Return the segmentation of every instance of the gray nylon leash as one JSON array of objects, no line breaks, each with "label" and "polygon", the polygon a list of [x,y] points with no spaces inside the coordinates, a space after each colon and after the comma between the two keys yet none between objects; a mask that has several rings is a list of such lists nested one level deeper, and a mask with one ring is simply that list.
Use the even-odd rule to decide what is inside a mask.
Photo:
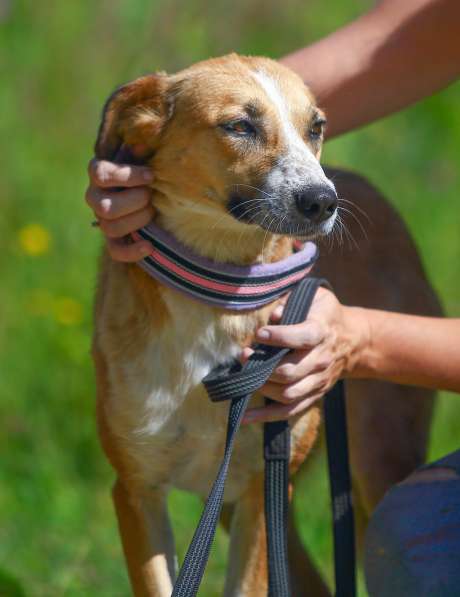
[{"label": "gray nylon leash", "polygon": [[[222,507],[225,482],[237,432],[251,395],[265,384],[274,369],[290,349],[257,344],[249,360],[243,365],[235,361],[231,366],[219,366],[202,381],[212,401],[231,400],[228,419],[224,456],[174,587],[172,597],[193,597],[197,594],[205,569]],[[353,517],[347,441],[343,384],[340,383],[325,399],[326,431],[332,502],[334,513],[334,557],[337,592],[335,597],[354,597],[356,593]],[[269,579],[268,597],[292,597],[289,581],[289,572],[287,554],[287,530],[290,434],[288,422],[280,421],[264,425],[265,492],[265,506]],[[328,285],[323,279],[304,278],[293,290],[285,307],[281,324],[288,325],[303,321],[307,315],[319,285]]]}]

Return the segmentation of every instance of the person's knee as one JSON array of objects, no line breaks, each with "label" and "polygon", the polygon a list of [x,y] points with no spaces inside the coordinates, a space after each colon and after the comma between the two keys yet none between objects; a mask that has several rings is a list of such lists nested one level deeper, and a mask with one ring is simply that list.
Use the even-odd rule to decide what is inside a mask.
[{"label": "person's knee", "polygon": [[417,471],[405,481],[388,492],[372,516],[366,534],[364,563],[367,587],[371,597],[449,597],[457,595],[460,578],[460,516],[456,505],[460,489],[460,479],[454,469],[439,467]]},{"label": "person's knee", "polygon": [[407,485],[421,483],[428,483],[436,481],[441,481],[454,479],[458,478],[458,473],[452,468],[444,466],[431,466],[428,468],[424,468],[416,471],[399,484],[402,485]]},{"label": "person's knee", "polygon": [[[398,569],[404,547],[404,535],[402,528],[409,514],[395,502],[394,490],[391,490],[380,503],[370,520],[366,533],[364,548],[364,562],[366,581],[369,593],[373,597],[395,597],[404,595],[408,597],[405,587],[401,586],[401,592],[395,592],[399,587]],[[393,577],[389,582],[388,578],[389,574]]]}]

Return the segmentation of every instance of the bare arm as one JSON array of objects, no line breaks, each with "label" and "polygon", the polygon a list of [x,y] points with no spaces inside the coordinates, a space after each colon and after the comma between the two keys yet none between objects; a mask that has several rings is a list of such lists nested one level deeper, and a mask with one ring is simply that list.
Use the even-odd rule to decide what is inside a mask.
[{"label": "bare arm", "polygon": [[[343,306],[330,291],[321,288],[315,297],[308,319],[302,323],[290,326],[267,326],[259,330],[257,337],[266,344],[293,348],[292,352],[285,357],[263,389],[263,394],[279,402],[262,408],[248,410],[245,416],[245,422],[257,422],[288,418],[303,411],[320,398],[340,377],[371,378],[405,384],[448,390],[460,393],[460,319],[446,319],[415,316],[354,307]],[[282,308],[278,308],[272,316],[273,323],[280,319]],[[246,348],[245,357],[252,351]]]},{"label": "bare arm", "polygon": [[424,317],[378,311],[344,307],[349,325],[353,325],[357,321],[362,320],[369,329],[367,339],[358,351],[354,365],[347,373],[351,377],[377,378],[398,383],[447,390],[460,393],[460,319],[448,319]]},{"label": "bare arm", "polygon": [[281,59],[283,63],[299,73],[311,87],[328,116],[328,136],[332,137],[363,125],[400,110],[448,85],[460,75],[460,2],[456,0],[382,0],[373,10],[321,40]]}]

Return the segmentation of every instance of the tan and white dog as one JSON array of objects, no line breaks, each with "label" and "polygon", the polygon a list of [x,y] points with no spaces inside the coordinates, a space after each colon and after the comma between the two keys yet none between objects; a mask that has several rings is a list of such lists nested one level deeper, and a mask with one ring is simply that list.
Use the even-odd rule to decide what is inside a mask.
[{"label": "tan and white dog", "polygon": [[[292,237],[312,238],[330,233],[336,214],[337,200],[336,189],[319,164],[325,118],[299,76],[271,60],[232,55],[202,62],[172,76],[161,74],[143,77],[118,89],[107,101],[96,147],[98,158],[114,159],[120,148],[128,148],[137,160],[150,164],[155,173],[154,196],[156,223],[198,254],[224,263],[247,264],[278,261],[292,253]],[[165,504],[170,487],[178,487],[206,497],[222,455],[228,405],[210,403],[200,382],[215,366],[238,356],[242,347],[249,344],[257,328],[266,323],[274,304],[244,313],[230,312],[196,302],[153,280],[136,265],[114,263],[104,253],[97,292],[93,351],[97,373],[99,431],[103,447],[118,475],[113,494],[124,550],[135,595],[170,596],[175,576],[175,549]],[[225,502],[231,508],[229,565],[224,595],[265,596],[267,582],[263,510],[261,425],[248,425],[240,430],[227,483]],[[320,418],[318,406],[292,420],[292,474],[303,462],[316,439]],[[296,542],[292,549],[295,594],[326,595],[327,591]],[[417,460],[410,449],[403,452],[393,478],[408,472]],[[423,453],[427,416],[418,424],[422,434],[415,443]],[[373,493],[378,497],[392,479],[392,473],[384,474],[389,480]],[[366,480],[358,488],[366,495]],[[417,410],[430,411],[418,401]],[[420,285],[427,288],[422,273]],[[431,308],[429,288],[426,303]]]}]

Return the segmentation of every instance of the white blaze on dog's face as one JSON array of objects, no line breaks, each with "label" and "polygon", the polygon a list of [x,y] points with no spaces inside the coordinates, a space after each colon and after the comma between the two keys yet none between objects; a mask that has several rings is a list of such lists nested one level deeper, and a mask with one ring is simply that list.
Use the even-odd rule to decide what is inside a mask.
[{"label": "white blaze on dog's face", "polygon": [[[158,93],[147,77],[130,84],[137,89],[122,105],[112,109],[109,100],[105,120],[117,121],[119,141],[139,148],[150,160],[155,173],[155,186],[162,194],[158,205],[162,213],[175,211],[192,215],[200,214],[203,227],[218,225],[222,227],[256,225],[275,233],[306,237],[312,237],[330,232],[336,217],[337,198],[333,184],[325,175],[319,163],[325,119],[302,80],[290,70],[269,59],[231,55],[197,64],[171,77],[162,76]],[[103,123],[98,147],[103,146],[110,126]]]},{"label": "white blaze on dog's face", "polygon": [[[325,175],[319,163],[325,119],[324,115],[314,107],[311,97],[306,95],[308,105],[304,113],[298,119],[298,128],[295,124],[295,112],[288,102],[289,90],[284,95],[280,85],[280,80],[262,70],[255,72],[254,77],[266,93],[269,101],[275,106],[278,117],[279,134],[284,147],[274,165],[265,177],[264,189],[270,196],[278,198],[276,211],[284,209],[292,224],[300,230],[304,228],[305,222],[297,222],[299,216],[297,212],[306,218],[310,227],[317,226],[319,232],[326,233],[331,230],[335,219],[337,198],[334,185]],[[292,211],[293,206],[296,211]]]}]

